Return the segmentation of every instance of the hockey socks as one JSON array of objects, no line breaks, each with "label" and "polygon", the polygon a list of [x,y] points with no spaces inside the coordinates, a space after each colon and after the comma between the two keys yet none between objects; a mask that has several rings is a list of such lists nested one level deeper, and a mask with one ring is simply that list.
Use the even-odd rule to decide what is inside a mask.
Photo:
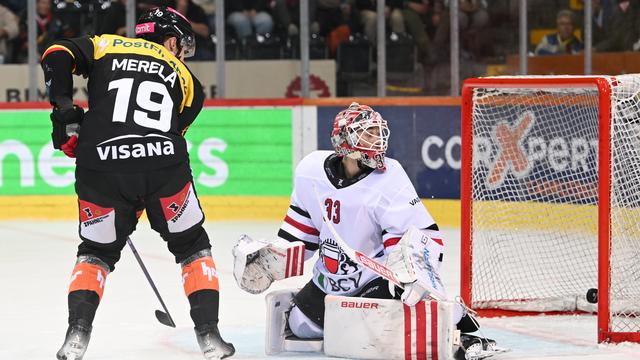
[{"label": "hockey socks", "polygon": [[97,257],[90,255],[80,255],[77,260],[71,276],[68,298],[69,316],[68,320],[69,324],[66,334],[64,343],[56,355],[58,360],[81,360],[85,353],[90,339],[92,328],[92,324],[101,298],[103,294],[106,278],[109,272],[108,266]]},{"label": "hockey socks", "polygon": [[217,324],[218,320],[219,296],[219,283],[215,265],[209,249],[200,251],[186,259],[182,264],[182,280],[185,294],[188,298],[191,308],[190,313],[193,321],[196,327],[207,324]]},{"label": "hockey socks", "polygon": [[75,323],[81,320],[88,324],[92,324],[99,304],[100,299],[97,293],[93,291],[83,290],[79,290],[68,293],[68,304],[69,312],[68,323],[71,324]]},{"label": "hockey socks", "polygon": [[218,291],[208,290],[200,290],[188,296],[188,299],[191,307],[190,312],[191,317],[195,325],[198,326],[208,324],[218,324],[219,293]]},{"label": "hockey socks", "polygon": [[69,317],[69,324],[75,323],[79,320],[90,326],[92,323],[101,298],[103,294],[106,278],[109,272],[108,266],[97,257],[89,255],[80,255],[72,272],[68,297]]},{"label": "hockey socks", "polygon": [[229,357],[235,353],[235,349],[232,344],[224,341],[221,337],[218,329],[219,297],[219,282],[214,262],[210,250],[206,249],[200,251],[186,259],[182,264],[182,279],[185,293],[188,298],[191,307],[190,314],[195,326],[195,331],[197,340],[205,359],[219,359]]}]

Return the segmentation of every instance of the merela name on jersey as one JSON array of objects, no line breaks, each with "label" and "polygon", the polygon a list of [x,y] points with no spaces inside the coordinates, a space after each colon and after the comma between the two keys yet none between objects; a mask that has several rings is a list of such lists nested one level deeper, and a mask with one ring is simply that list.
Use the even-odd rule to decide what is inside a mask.
[{"label": "merela name on jersey", "polygon": [[150,74],[157,74],[166,83],[170,83],[173,88],[178,74],[170,69],[169,74],[164,75],[165,66],[155,61],[150,61],[125,58],[120,60],[114,58],[112,64],[112,71],[118,70],[136,72],[144,72]]}]

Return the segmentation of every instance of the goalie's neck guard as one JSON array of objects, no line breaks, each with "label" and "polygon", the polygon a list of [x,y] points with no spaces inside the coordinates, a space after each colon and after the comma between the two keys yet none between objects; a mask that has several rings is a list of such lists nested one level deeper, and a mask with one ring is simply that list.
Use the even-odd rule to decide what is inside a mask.
[{"label": "goalie's neck guard", "polygon": [[361,171],[358,175],[352,178],[347,178],[342,162],[342,157],[332,153],[324,162],[324,169],[327,177],[334,186],[339,189],[352,185],[363,179],[375,170],[369,167],[360,167]]}]

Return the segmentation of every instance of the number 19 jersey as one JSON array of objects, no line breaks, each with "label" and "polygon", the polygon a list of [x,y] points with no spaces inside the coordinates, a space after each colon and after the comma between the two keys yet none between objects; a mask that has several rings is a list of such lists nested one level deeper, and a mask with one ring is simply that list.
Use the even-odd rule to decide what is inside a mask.
[{"label": "number 19 jersey", "polygon": [[[299,163],[295,172],[294,188],[289,209],[277,236],[292,241],[304,241],[308,258],[318,249],[320,254],[313,271],[313,282],[327,294],[350,296],[359,293],[363,286],[379,276],[378,275],[349,258],[338,245],[322,217],[324,213],[342,239],[352,248],[383,264],[388,250],[397,243],[411,225],[424,229],[434,226],[434,221],[420,200],[410,180],[401,165],[395,160],[386,157],[387,171],[365,171],[355,178],[348,179],[342,174],[341,159],[330,151],[317,151],[310,154]],[[320,196],[318,200],[313,187],[317,189]]]},{"label": "number 19 jersey", "polygon": [[76,152],[78,166],[104,171],[143,171],[165,167],[188,160],[186,144],[183,134],[202,108],[204,97],[201,85],[184,64],[163,46],[143,39],[128,38],[115,35],[98,36],[59,40],[44,53],[43,58],[51,51],[64,50],[71,54],[74,60],[74,74],[88,77],[88,97],[89,109],[86,113],[80,129]]}]

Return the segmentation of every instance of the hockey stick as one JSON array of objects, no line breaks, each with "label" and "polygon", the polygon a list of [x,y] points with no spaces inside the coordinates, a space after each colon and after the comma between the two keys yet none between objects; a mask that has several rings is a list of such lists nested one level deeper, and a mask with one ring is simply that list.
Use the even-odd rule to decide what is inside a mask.
[{"label": "hockey stick", "polygon": [[164,310],[164,312],[157,310],[155,311],[155,315],[158,321],[162,324],[171,327],[177,327],[170,315],[168,310],[153,281],[142,260],[132,242],[128,236],[127,243],[131,249],[136,259],[142,270],[153,290]]},{"label": "hockey stick", "polygon": [[319,193],[315,183],[313,183],[313,188],[318,205],[323,219],[339,246],[346,254],[349,258],[353,259],[365,267],[371,270],[401,288],[404,288],[394,271],[379,263],[360,252],[351,248],[341,237],[337,232],[333,226],[325,213]]}]

